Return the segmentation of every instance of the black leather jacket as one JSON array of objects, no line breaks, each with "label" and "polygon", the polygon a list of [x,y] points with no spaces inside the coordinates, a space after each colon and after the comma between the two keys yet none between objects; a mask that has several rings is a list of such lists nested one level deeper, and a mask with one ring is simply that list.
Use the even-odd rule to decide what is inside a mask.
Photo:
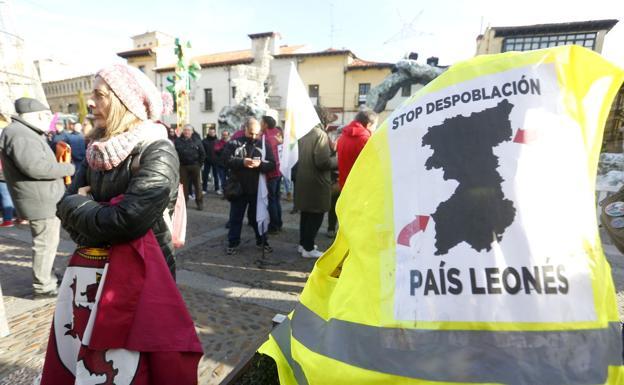
[{"label": "black leather jacket", "polygon": [[[168,215],[172,215],[177,196],[179,180],[179,162],[175,148],[169,140],[160,140],[144,145],[138,144],[129,157],[111,171],[98,171],[88,168],[86,161],[83,162],[67,193],[57,205],[57,216],[61,219],[63,226],[78,245],[94,247],[126,242],[139,238],[152,229],[160,245],[170,270],[175,278],[175,260],[171,234],[163,216],[166,209]],[[77,194],[78,188],[90,185],[92,198]],[[118,205],[112,206],[107,204],[111,199],[122,194],[124,198]],[[132,163],[138,155],[139,160]]]}]

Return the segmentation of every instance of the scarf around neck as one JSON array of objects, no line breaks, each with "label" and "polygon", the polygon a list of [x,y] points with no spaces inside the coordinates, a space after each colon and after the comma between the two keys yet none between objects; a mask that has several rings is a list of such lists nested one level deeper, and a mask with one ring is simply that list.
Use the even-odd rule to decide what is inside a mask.
[{"label": "scarf around neck", "polygon": [[86,158],[90,168],[100,171],[107,171],[116,167],[125,161],[139,143],[152,142],[158,140],[167,138],[166,128],[163,126],[150,121],[145,121],[131,130],[102,141],[94,140],[88,146],[86,152]]}]

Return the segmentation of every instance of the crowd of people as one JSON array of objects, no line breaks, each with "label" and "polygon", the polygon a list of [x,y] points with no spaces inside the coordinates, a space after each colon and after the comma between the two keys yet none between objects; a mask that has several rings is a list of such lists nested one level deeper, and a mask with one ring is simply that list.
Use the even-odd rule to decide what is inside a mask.
[{"label": "crowd of people", "polygon": [[[264,253],[272,252],[267,235],[282,232],[282,186],[288,199],[294,183],[294,211],[300,214],[299,252],[303,258],[318,258],[323,254],[314,243],[326,213],[329,213],[328,235],[334,237],[337,224],[335,205],[341,189],[355,161],[375,127],[377,117],[372,111],[361,110],[335,141],[327,133],[329,122],[322,110],[317,110],[321,123],[299,140],[298,162],[292,169],[292,181],[284,179],[280,170],[280,146],[284,145],[283,133],[272,116],[248,117],[239,131],[232,134],[224,129],[218,137],[216,128],[210,128],[203,140],[191,125],[184,125],[179,133],[161,122],[160,117],[164,112],[160,94],[143,73],[124,65],[115,65],[98,72],[90,102],[93,124],[58,119],[45,104],[33,98],[21,98],[15,101],[16,114],[0,126],[0,197],[2,201],[3,227],[13,226],[16,221],[29,225],[32,236],[33,293],[34,297],[76,296],[59,288],[59,279],[52,270],[63,226],[77,246],[68,266],[79,266],[83,263],[103,271],[109,262],[109,253],[122,254],[144,248],[125,249],[114,246],[154,242],[162,257],[161,263],[170,273],[171,283],[175,278],[174,238],[179,231],[174,220],[179,201],[194,199],[198,210],[202,210],[211,178],[215,194],[230,202],[226,255],[233,255],[239,250],[245,217],[253,229],[257,247]],[[265,193],[269,226],[259,226],[256,217],[260,193]],[[136,270],[135,274],[158,271],[157,266],[146,270]]]},{"label": "crowd of people", "polygon": [[[331,123],[322,109],[317,108],[321,124],[315,127],[299,141],[299,161],[292,169],[291,180],[284,179],[280,171],[280,148],[283,144],[283,132],[272,116],[262,116],[259,122],[255,117],[249,117],[238,132],[231,135],[228,130],[222,130],[218,137],[216,128],[210,126],[203,141],[191,124],[184,125],[178,134],[175,128],[166,127],[166,133],[174,148],[179,162],[178,176],[183,188],[185,202],[195,200],[197,210],[204,209],[204,195],[208,193],[211,179],[215,194],[230,201],[226,254],[231,255],[238,251],[245,217],[255,233],[257,247],[268,253],[273,252],[267,238],[282,231],[283,224],[281,200],[291,198],[294,189],[294,207],[292,212],[300,215],[298,252],[305,258],[319,258],[323,252],[316,247],[315,239],[328,212],[327,236],[334,237],[337,229],[336,203],[352,166],[375,128],[377,117],[371,110],[360,110],[353,121],[344,126],[339,137],[332,138],[327,131]],[[72,120],[55,120],[47,107],[33,99],[22,98],[16,102],[17,115],[5,130],[2,159],[5,166],[0,169],[0,194],[3,216],[2,227],[12,227],[16,222],[30,225],[33,236],[35,269],[45,269],[34,273],[33,287],[36,294],[55,295],[55,290],[50,283],[56,279],[48,276],[58,243],[60,225],[56,222],[54,206],[62,195],[59,185],[61,178],[75,175],[68,164],[58,163],[58,143],[67,144],[71,150],[71,164],[77,171],[85,161],[88,143],[93,143],[94,131],[89,121],[82,124]],[[267,232],[260,233],[256,221],[258,183],[260,175],[264,175],[268,192],[268,210],[270,219]],[[26,136],[38,143],[48,144],[46,150],[32,151],[35,147],[29,143],[20,152],[14,148],[10,139],[12,135]],[[14,177],[15,170],[23,171],[25,166],[30,174]],[[32,167],[46,168],[39,174],[32,174]],[[49,203],[37,200],[40,194],[49,199]],[[89,128],[86,137],[81,131],[84,126]],[[12,179],[29,182],[16,182],[10,187]],[[48,226],[38,225],[44,218]],[[115,148],[107,156],[115,156]],[[20,183],[25,183],[27,188],[20,188]],[[33,214],[33,210],[45,212]]]},{"label": "crowd of people", "polygon": [[[322,254],[315,244],[315,239],[324,220],[325,213],[328,213],[327,236],[334,238],[337,227],[336,204],[341,190],[354,163],[376,126],[377,116],[373,111],[365,109],[358,112],[352,122],[345,126],[339,138],[332,140],[327,130],[331,123],[322,109],[316,108],[321,122],[299,141],[299,161],[292,170],[292,181],[284,178],[280,170],[280,148],[283,144],[283,133],[273,117],[264,115],[259,121],[254,117],[249,117],[238,131],[230,137],[230,132],[223,129],[219,140],[216,128],[210,127],[203,141],[191,124],[184,125],[179,136],[173,128],[168,129],[168,137],[174,144],[180,160],[180,177],[186,201],[194,199],[198,210],[204,210],[204,195],[208,194],[209,180],[213,181],[214,193],[230,201],[230,212],[227,226],[229,230],[226,251],[228,255],[236,254],[246,213],[249,225],[254,229],[257,247],[265,252],[272,252],[266,235],[281,233],[283,225],[281,201],[283,196],[288,200],[292,195],[288,187],[294,183],[294,207],[292,212],[300,214],[300,234],[298,252],[305,258],[319,258]],[[267,232],[260,232],[256,220],[259,175],[264,175],[268,192],[268,210],[270,219]]]},{"label": "crowd of people", "polygon": [[[353,165],[375,128],[378,116],[370,110],[360,110],[352,122],[343,127],[339,137],[328,135],[327,129],[331,122],[319,107],[318,112],[321,122],[299,141],[299,161],[292,169],[291,180],[284,179],[280,171],[280,148],[283,144],[283,132],[272,116],[263,116],[259,121],[254,117],[249,117],[238,131],[231,135],[227,129],[218,134],[216,128],[210,126],[203,140],[190,124],[185,125],[178,134],[174,128],[166,127],[164,136],[172,143],[179,167],[174,167],[182,187],[185,201],[194,200],[198,210],[204,210],[204,198],[211,184],[215,194],[230,202],[226,254],[231,255],[238,251],[245,218],[254,231],[257,247],[267,253],[273,252],[267,237],[281,232],[283,227],[281,200],[290,198],[294,189],[294,213],[300,213],[298,252],[305,258],[319,258],[323,253],[314,243],[327,212],[328,216],[327,236],[334,238],[338,224],[335,208],[341,190]],[[75,171],[88,164],[88,153],[97,147],[98,124],[93,128],[90,123],[81,124],[72,120],[55,120],[47,106],[33,99],[23,98],[16,101],[15,106],[18,114],[4,130],[0,144],[2,167],[0,171],[0,196],[3,216],[2,227],[11,227],[16,223],[29,224],[33,238],[33,290],[36,295],[56,296],[56,278],[51,270],[59,240],[60,223],[57,218],[56,205],[71,188],[63,179],[74,175],[74,182],[86,177]],[[258,187],[261,174],[266,182],[269,218],[268,231],[260,231],[256,222]],[[63,163],[58,161],[59,142],[65,144],[71,149],[71,162]],[[108,150],[100,152],[102,157],[116,158],[123,155],[122,149],[109,146]],[[127,183],[127,175],[113,174],[108,182],[113,186]],[[92,108],[97,111],[98,89],[93,94]],[[89,129],[86,137],[81,131],[86,125]],[[173,250],[164,253],[173,260]],[[106,198],[112,198],[111,193],[105,193]],[[103,120],[97,115],[93,115],[96,120]]]}]

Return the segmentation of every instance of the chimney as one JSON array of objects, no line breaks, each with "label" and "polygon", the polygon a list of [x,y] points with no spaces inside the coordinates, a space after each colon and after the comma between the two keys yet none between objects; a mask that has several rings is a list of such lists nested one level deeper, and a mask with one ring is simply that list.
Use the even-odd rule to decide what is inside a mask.
[{"label": "chimney", "polygon": [[268,49],[268,54],[275,55],[279,53],[279,41],[281,38],[281,34],[274,32],[265,32],[263,33],[249,34],[248,36],[252,42],[252,51],[255,58],[258,54],[262,54],[263,49]]},{"label": "chimney", "polygon": [[439,66],[438,65],[439,58],[437,57],[429,57],[426,62],[429,65],[435,67]]}]

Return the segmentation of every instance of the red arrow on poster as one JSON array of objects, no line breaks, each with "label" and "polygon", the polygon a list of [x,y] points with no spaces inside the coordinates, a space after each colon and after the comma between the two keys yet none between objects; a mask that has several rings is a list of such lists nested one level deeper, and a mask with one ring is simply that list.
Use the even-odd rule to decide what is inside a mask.
[{"label": "red arrow on poster", "polygon": [[538,135],[537,130],[532,130],[518,129],[514,139],[513,141],[516,143],[523,144],[529,144],[537,140],[538,139]]},{"label": "red arrow on poster", "polygon": [[408,224],[400,231],[397,242],[398,244],[409,247],[411,238],[416,234],[422,231],[425,231],[429,221],[430,216],[424,216],[418,215],[415,220]]}]

